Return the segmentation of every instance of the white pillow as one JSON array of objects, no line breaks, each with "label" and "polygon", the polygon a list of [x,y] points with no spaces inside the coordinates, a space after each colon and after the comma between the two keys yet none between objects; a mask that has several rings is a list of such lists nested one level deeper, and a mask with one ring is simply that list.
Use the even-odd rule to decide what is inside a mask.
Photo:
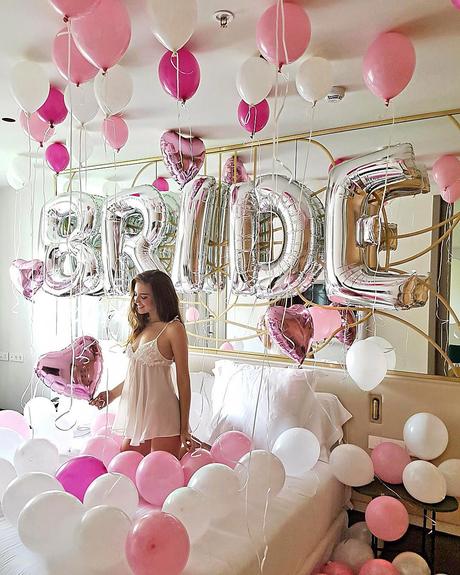
[{"label": "white pillow", "polygon": [[212,375],[205,372],[198,372],[196,373],[190,373],[191,392],[191,401],[189,421],[192,435],[203,442],[210,443],[211,427],[211,397],[214,378]]}]

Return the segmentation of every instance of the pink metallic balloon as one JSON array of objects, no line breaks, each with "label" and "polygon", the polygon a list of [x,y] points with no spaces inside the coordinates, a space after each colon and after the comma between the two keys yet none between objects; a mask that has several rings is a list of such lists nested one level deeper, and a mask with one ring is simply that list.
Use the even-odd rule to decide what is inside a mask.
[{"label": "pink metallic balloon", "polygon": [[91,11],[96,7],[100,0],[49,0],[55,9],[63,16],[65,21],[69,19],[81,17]]},{"label": "pink metallic balloon", "polygon": [[152,185],[159,191],[162,192],[168,192],[169,190],[169,184],[166,178],[162,177],[157,177],[159,178],[156,178]]},{"label": "pink metallic balloon", "polygon": [[116,115],[110,116],[104,119],[103,126],[103,136],[108,145],[118,152],[127,142],[129,134],[129,129],[124,119],[119,116]]},{"label": "pink metallic balloon", "polygon": [[68,112],[64,99],[64,95],[58,88],[51,86],[47,99],[43,105],[37,110],[37,112],[41,119],[46,122],[52,127],[62,122],[66,119]]},{"label": "pink metallic balloon", "polygon": [[404,468],[412,461],[406,449],[390,442],[383,442],[375,447],[371,453],[371,457],[374,467],[375,475],[385,482],[391,484],[401,484],[403,481],[403,474]]},{"label": "pink metallic balloon", "polygon": [[166,168],[181,188],[198,174],[204,162],[205,156],[205,146],[202,140],[196,137],[186,137],[174,131],[168,131],[163,133],[160,139],[160,147]]},{"label": "pink metallic balloon", "polygon": [[372,500],[368,505],[365,512],[365,518],[369,531],[378,538],[384,541],[395,541],[401,538],[406,532],[409,526],[409,518],[407,510],[401,502],[393,497],[387,496],[381,496]]},{"label": "pink metallic balloon", "polygon": [[91,483],[98,477],[108,472],[105,466],[98,458],[87,455],[81,455],[70,459],[59,468],[56,473],[56,478],[62,485],[65,491],[72,494],[83,502],[84,496]]},{"label": "pink metallic balloon", "polygon": [[274,306],[268,309],[265,315],[265,323],[267,327],[270,338],[277,344],[284,353],[300,364],[302,364],[310,349],[313,336],[313,323],[311,318],[309,309],[300,304],[296,304],[287,308],[283,306]]},{"label": "pink metallic balloon", "polygon": [[336,334],[335,338],[348,347],[352,345],[356,338],[357,329],[355,325],[350,325],[356,323],[356,315],[352,310],[348,309],[346,310],[339,310],[341,318],[341,322],[343,329],[337,334]]},{"label": "pink metallic balloon", "polygon": [[212,445],[211,450],[211,455],[215,462],[224,464],[234,469],[239,460],[251,450],[252,442],[250,438],[243,433],[238,431],[228,431],[219,436]]},{"label": "pink metallic balloon", "polygon": [[45,158],[47,162],[49,167],[57,173],[59,173],[66,169],[70,161],[70,157],[67,149],[65,145],[61,143],[56,142],[48,146],[45,153]]},{"label": "pink metallic balloon", "polygon": [[460,161],[455,155],[444,155],[437,159],[432,168],[432,172],[434,180],[442,191],[446,190],[450,186],[460,180]]},{"label": "pink metallic balloon", "polygon": [[266,125],[269,119],[270,113],[270,109],[267,100],[263,100],[255,105],[249,105],[241,99],[238,109],[238,119],[241,126],[253,136],[256,133],[263,129]]},{"label": "pink metallic balloon", "polygon": [[176,489],[184,486],[184,473],[180,463],[172,454],[162,451],[155,451],[145,456],[139,466],[136,473],[136,484],[140,494],[143,498],[151,504],[161,506],[169,494]]},{"label": "pink metallic balloon", "polygon": [[181,48],[176,55],[169,51],[164,54],[159,63],[158,72],[160,82],[164,90],[174,98],[184,102],[192,97],[196,92],[200,83],[200,69],[198,61],[192,53],[185,48]]},{"label": "pink metallic balloon", "polygon": [[41,119],[37,112],[35,112],[28,117],[22,110],[20,116],[20,124],[26,134],[30,136],[33,140],[39,142],[41,146],[53,136],[55,132],[55,129],[50,127],[49,123]]},{"label": "pink metallic balloon", "polygon": [[366,562],[361,568],[358,575],[400,575],[400,571],[391,563],[385,560],[381,559],[373,559]]},{"label": "pink metallic balloon", "polygon": [[138,467],[144,456],[140,453],[135,451],[125,451],[116,455],[109,464],[108,471],[114,473],[119,473],[128,477],[135,483],[136,479],[136,474]]},{"label": "pink metallic balloon", "polygon": [[60,351],[48,352],[40,357],[35,368],[35,373],[40,380],[54,391],[65,396],[88,400],[92,398],[102,375],[103,361],[101,349],[97,340],[89,336],[80,336],[74,340],[72,344]]},{"label": "pink metallic balloon", "polygon": [[236,159],[236,171],[235,166],[234,156],[229,157],[223,166],[222,175],[222,181],[227,184],[230,185],[237,183],[240,183],[248,181],[249,177],[246,171],[243,161],[238,157]]},{"label": "pink metallic balloon", "polygon": [[[57,33],[53,42],[52,53],[53,60],[61,75],[66,79],[77,85],[88,81],[96,76],[99,70],[83,56],[77,47],[71,34],[69,43],[69,31],[65,28]],[[69,66],[69,51],[70,53],[70,69]]]},{"label": "pink metallic balloon", "polygon": [[10,267],[10,279],[15,287],[26,299],[31,300],[37,291],[42,287],[44,279],[44,265],[42,261],[37,259],[29,260],[18,259],[13,261]]},{"label": "pink metallic balloon", "polygon": [[212,457],[209,451],[199,448],[192,452],[188,452],[181,458],[180,463],[184,472],[184,477],[185,485],[188,485],[189,480],[197,470],[204,466],[215,462]]}]

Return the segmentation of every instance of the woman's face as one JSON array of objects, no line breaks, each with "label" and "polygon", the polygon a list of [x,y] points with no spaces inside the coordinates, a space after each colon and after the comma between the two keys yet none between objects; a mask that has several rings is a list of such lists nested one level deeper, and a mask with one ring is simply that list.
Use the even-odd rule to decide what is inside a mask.
[{"label": "woman's face", "polygon": [[140,281],[136,281],[135,285],[134,296],[134,301],[136,308],[137,312],[141,315],[150,314],[155,311],[155,308],[152,290],[150,284]]}]

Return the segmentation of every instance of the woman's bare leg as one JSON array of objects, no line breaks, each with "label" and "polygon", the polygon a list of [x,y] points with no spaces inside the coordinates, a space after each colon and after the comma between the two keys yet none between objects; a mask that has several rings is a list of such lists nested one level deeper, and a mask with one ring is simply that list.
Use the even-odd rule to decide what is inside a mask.
[{"label": "woman's bare leg", "polygon": [[129,438],[124,438],[122,444],[121,451],[136,451],[140,453],[145,456],[151,452],[151,440],[147,440],[143,442],[138,446],[132,446]]},{"label": "woman's bare leg", "polygon": [[151,451],[165,451],[170,453],[179,459],[179,457],[181,446],[180,436],[162,437],[156,437],[151,440]]}]

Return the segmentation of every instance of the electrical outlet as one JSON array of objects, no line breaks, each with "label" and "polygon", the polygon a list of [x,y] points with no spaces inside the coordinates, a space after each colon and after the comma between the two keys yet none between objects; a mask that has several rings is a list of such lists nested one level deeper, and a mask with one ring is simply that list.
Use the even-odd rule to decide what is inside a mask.
[{"label": "electrical outlet", "polygon": [[8,352],[2,352],[4,351],[0,352],[0,361],[9,361],[9,356]]},{"label": "electrical outlet", "polygon": [[15,353],[9,352],[9,361],[16,362],[24,362],[24,355],[21,353]]}]

